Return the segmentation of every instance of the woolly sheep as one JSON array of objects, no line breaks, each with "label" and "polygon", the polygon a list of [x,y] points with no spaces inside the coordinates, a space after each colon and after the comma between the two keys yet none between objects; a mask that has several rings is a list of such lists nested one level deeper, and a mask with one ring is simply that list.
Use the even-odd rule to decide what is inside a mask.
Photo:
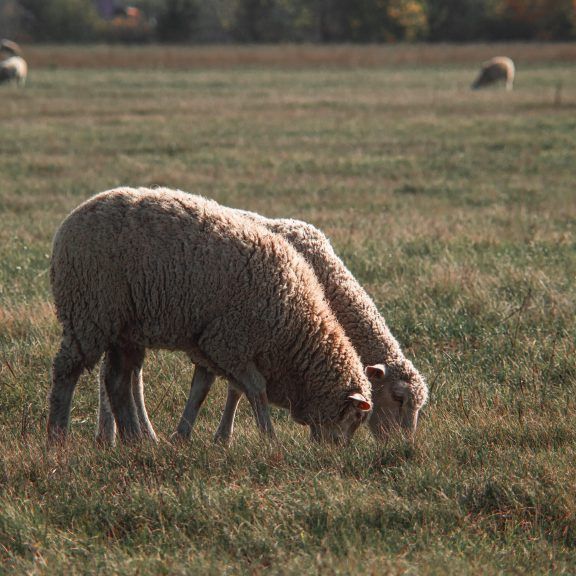
[{"label": "woolly sheep", "polygon": [[18,86],[22,87],[25,85],[27,76],[28,69],[26,61],[21,56],[21,51],[19,46],[15,42],[5,39],[0,42],[0,51],[12,55],[0,61],[0,84],[14,80]]},{"label": "woolly sheep", "polygon": [[371,389],[358,357],[323,297],[323,292],[311,268],[286,241],[257,224],[236,217],[215,202],[178,191],[120,188],[98,194],[75,209],[60,226],[54,238],[50,275],[57,315],[63,329],[60,348],[54,359],[48,421],[49,443],[65,438],[75,383],[85,368],[91,369],[105,353],[102,376],[121,439],[139,438],[142,433],[132,389],[135,379],[139,378],[146,347],[185,351],[194,363],[227,378],[248,397],[261,430],[273,437],[268,401],[290,410],[293,419],[311,427],[312,437],[340,443],[348,441],[371,411]]},{"label": "woolly sheep", "polygon": [[[413,433],[417,425],[418,413],[428,398],[428,389],[424,379],[404,355],[399,344],[390,331],[385,321],[372,300],[335,252],[329,240],[322,231],[312,225],[302,221],[290,219],[269,219],[245,210],[242,215],[285,238],[310,264],[324,290],[326,298],[335,315],[365,366],[372,385],[373,410],[369,420],[369,426],[374,436],[382,440],[386,439],[391,429],[398,427],[409,433]],[[226,432],[226,420],[224,419],[219,433]],[[234,400],[228,398],[227,403]],[[232,388],[231,393],[237,394]]]},{"label": "woolly sheep", "polygon": [[[334,251],[328,239],[320,230],[305,222],[289,219],[268,219],[254,213],[237,210],[236,215],[257,223],[280,235],[302,254],[315,272],[333,312],[365,365],[372,384],[372,393],[374,408],[369,420],[369,426],[376,439],[385,440],[392,429],[399,428],[410,434],[415,432],[420,408],[425,404],[428,394],[426,382],[409,360],[405,358],[399,345],[372,300]],[[214,376],[202,367],[197,367],[186,407],[177,429],[177,434],[183,438],[189,437],[201,405],[205,397],[206,381],[213,382]],[[240,396],[235,387],[229,387],[225,408],[216,436],[217,440],[228,443],[232,434],[234,417]],[[105,391],[102,390],[99,430],[99,436],[109,442],[114,439],[113,420],[106,403]],[[141,377],[135,380],[134,391],[142,423],[149,431],[152,425],[147,421],[143,401],[142,382]]]},{"label": "woolly sheep", "polygon": [[476,89],[491,85],[499,81],[504,81],[507,91],[512,90],[515,73],[515,66],[513,60],[507,57],[495,57],[482,64],[481,70],[477,78],[470,88]]}]

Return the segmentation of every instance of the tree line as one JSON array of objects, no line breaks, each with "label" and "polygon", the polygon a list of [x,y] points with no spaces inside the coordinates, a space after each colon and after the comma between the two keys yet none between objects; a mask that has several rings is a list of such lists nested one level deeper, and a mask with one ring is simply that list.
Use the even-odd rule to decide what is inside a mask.
[{"label": "tree line", "polygon": [[[221,42],[254,43],[299,42],[325,43],[348,42],[362,43],[427,41],[444,42],[527,40],[559,41],[576,39],[576,0],[135,0],[131,1],[93,0],[0,0],[0,34],[34,42],[144,42],[199,43]],[[104,5],[113,6],[112,13],[104,13]]]}]

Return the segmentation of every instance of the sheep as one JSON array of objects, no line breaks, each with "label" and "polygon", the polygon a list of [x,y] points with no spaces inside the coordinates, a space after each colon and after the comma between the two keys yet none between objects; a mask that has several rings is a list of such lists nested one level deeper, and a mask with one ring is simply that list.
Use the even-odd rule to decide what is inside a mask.
[{"label": "sheep", "polygon": [[[302,254],[314,271],[337,318],[364,364],[368,366],[367,373],[371,381],[374,408],[369,420],[369,428],[377,440],[385,441],[392,429],[400,429],[410,435],[416,430],[419,411],[427,400],[428,392],[425,380],[403,354],[399,344],[392,334],[372,300],[334,251],[329,240],[319,229],[305,222],[289,219],[268,219],[252,212],[236,210],[236,215],[257,223],[280,235]],[[204,398],[205,381],[215,379],[206,369],[197,366],[186,407],[177,428],[176,437],[188,438]],[[232,434],[234,417],[240,395],[234,387],[229,387],[225,408],[215,439],[225,444],[229,443]],[[114,437],[114,431],[106,424],[114,421],[109,414],[103,414],[101,408],[98,435],[110,442]],[[140,402],[139,409],[143,425],[150,429],[151,425],[146,421],[141,378],[135,382],[134,395]]]},{"label": "sheep", "polygon": [[[294,420],[310,427],[312,439],[346,444],[371,411],[371,386],[357,354],[331,311],[312,269],[288,242],[248,219],[241,219],[214,201],[170,189],[119,188],[100,193],[80,205],[64,220],[55,235],[49,273],[57,316],[63,330],[59,349],[53,361],[47,432],[50,445],[66,438],[73,392],[82,371],[93,368],[104,354],[101,375],[122,441],[139,439],[143,435],[132,387],[140,378],[146,347],[184,351],[195,364],[226,378],[249,398],[260,430],[273,439],[274,435],[267,401],[289,410]],[[210,388],[210,381],[205,383],[204,396]]]},{"label": "sheep", "polygon": [[20,47],[15,42],[5,39],[0,42],[0,52],[5,52],[11,55],[0,61],[0,84],[14,80],[19,87],[24,87],[26,82],[28,67],[26,62],[22,57]]},{"label": "sheep", "polygon": [[0,62],[0,84],[14,80],[19,87],[24,87],[26,82],[27,74],[27,65],[25,60],[20,57],[14,56],[1,61]]},{"label": "sheep", "polygon": [[472,89],[476,89],[491,85],[499,81],[505,81],[506,90],[510,92],[513,88],[513,84],[515,73],[515,66],[513,60],[507,57],[494,57],[482,64],[481,70],[477,78],[471,86]]},{"label": "sheep", "polygon": [[374,407],[368,423],[375,437],[385,439],[392,428],[399,427],[411,434],[416,429],[419,410],[427,401],[428,389],[424,379],[404,355],[398,342],[394,337],[373,301],[335,252],[329,240],[322,231],[308,223],[290,219],[268,219],[250,212],[243,212],[244,216],[264,226],[288,240],[312,267],[338,320],[363,362],[371,382]]}]

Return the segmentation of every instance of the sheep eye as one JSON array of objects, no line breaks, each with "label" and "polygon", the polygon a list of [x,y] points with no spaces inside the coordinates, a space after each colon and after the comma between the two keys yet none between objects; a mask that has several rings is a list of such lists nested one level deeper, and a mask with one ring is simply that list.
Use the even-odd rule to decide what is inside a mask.
[{"label": "sheep eye", "polygon": [[402,408],[404,401],[404,400],[403,396],[393,394],[392,396],[395,401],[399,403]]}]

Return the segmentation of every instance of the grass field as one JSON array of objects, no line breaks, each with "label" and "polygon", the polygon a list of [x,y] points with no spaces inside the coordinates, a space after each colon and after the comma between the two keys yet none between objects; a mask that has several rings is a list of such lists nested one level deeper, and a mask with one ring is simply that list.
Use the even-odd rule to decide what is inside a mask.
[{"label": "grass field", "polygon": [[[576,47],[509,46],[518,64],[516,91],[467,89],[490,47],[419,47],[421,58],[396,46],[371,63],[355,58],[355,48],[336,47],[329,63],[310,48],[300,54],[303,65],[282,65],[281,49],[252,49],[254,60],[222,61],[217,52],[186,69],[199,52],[171,49],[177,65],[161,69],[154,49],[114,49],[113,68],[93,59],[106,49],[38,48],[25,92],[2,86],[0,101],[0,573],[33,574],[576,574]],[[70,210],[93,193],[122,184],[175,187],[269,215],[299,217],[320,226],[376,302],[407,353],[427,377],[432,391],[413,447],[396,440],[378,447],[365,429],[356,434],[354,445],[342,450],[311,445],[305,431],[280,410],[273,413],[281,447],[269,448],[259,440],[249,409],[242,403],[235,441],[227,451],[210,442],[223,405],[224,385],[219,383],[203,411],[189,446],[168,442],[183,407],[193,370],[182,355],[150,352],[145,367],[149,413],[162,439],[160,445],[97,449],[92,442],[97,404],[96,374],[83,376],[74,399],[70,442],[65,449],[46,451],[44,433],[51,359],[58,345],[59,329],[52,309],[47,270],[53,232]]]}]

